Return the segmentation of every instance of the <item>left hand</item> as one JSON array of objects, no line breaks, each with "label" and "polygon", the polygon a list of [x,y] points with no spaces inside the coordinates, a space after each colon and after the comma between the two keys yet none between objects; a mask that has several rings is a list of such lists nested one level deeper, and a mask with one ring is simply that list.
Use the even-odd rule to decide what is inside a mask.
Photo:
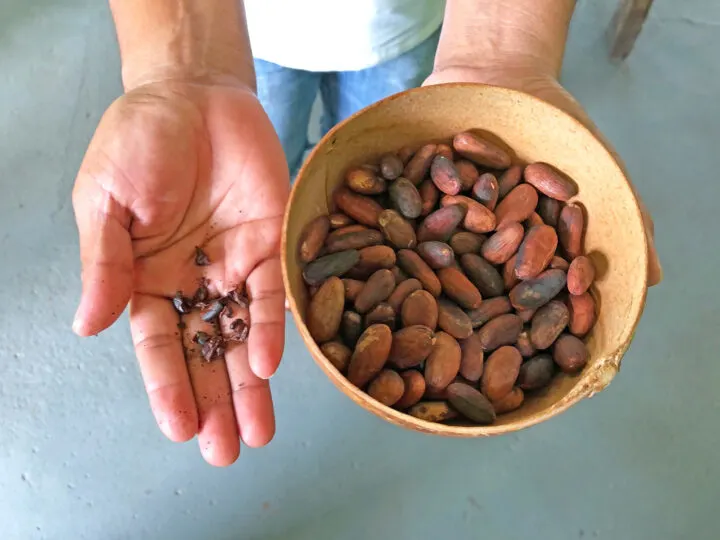
[{"label": "left hand", "polygon": [[[473,82],[493,85],[522,91],[539,98],[567,112],[588,128],[612,154],[622,169],[626,172],[623,161],[574,97],[562,87],[554,76],[532,67],[517,67],[509,68],[505,66],[494,68],[485,67],[481,68],[454,66],[436,70],[425,80],[424,85],[429,85],[453,82]],[[648,286],[654,286],[662,281],[663,273],[654,243],[654,226],[652,218],[636,192],[643,217],[648,243],[649,264],[648,269]]]}]

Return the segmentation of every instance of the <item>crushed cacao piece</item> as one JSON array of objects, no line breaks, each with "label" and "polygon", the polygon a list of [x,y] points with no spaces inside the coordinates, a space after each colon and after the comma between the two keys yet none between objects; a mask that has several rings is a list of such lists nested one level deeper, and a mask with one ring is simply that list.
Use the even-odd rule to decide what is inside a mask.
[{"label": "crushed cacao piece", "polygon": [[218,317],[225,307],[225,299],[221,298],[216,300],[210,304],[209,308],[203,313],[201,317],[204,322],[210,322],[214,320]]},{"label": "crushed cacao piece", "polygon": [[249,327],[245,320],[238,318],[233,321],[230,326],[231,334],[227,339],[241,343],[246,343],[249,333]]},{"label": "crushed cacao piece", "polygon": [[192,300],[194,305],[200,307],[204,307],[209,297],[209,291],[203,281],[200,285],[194,294]]},{"label": "crushed cacao piece", "polygon": [[183,295],[179,290],[173,298],[173,304],[177,312],[181,314],[187,314],[191,312],[192,308],[192,301]]},{"label": "crushed cacao piece", "polygon": [[210,264],[210,260],[205,252],[197,245],[195,248],[195,264],[198,266],[207,266]]},{"label": "crushed cacao piece", "polygon": [[243,308],[247,308],[249,305],[249,299],[247,295],[242,286],[239,286],[234,289],[228,293],[227,298],[228,298]]},{"label": "crushed cacao piece", "polygon": [[224,355],[225,351],[224,341],[221,336],[211,336],[202,346],[202,355],[205,361],[209,362],[216,358],[220,358]]},{"label": "crushed cacao piece", "polygon": [[198,344],[202,346],[211,338],[211,336],[205,332],[201,331],[197,331],[193,338],[193,342]]}]

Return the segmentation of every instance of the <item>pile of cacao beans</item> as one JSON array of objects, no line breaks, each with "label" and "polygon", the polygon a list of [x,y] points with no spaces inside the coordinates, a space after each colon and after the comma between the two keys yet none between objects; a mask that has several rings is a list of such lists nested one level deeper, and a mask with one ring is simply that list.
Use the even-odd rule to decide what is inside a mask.
[{"label": "pile of cacao beans", "polygon": [[490,424],[500,415],[520,408],[527,394],[542,392],[558,372],[578,374],[589,360],[583,339],[596,320],[595,301],[588,290],[596,274],[591,260],[582,253],[585,212],[572,200],[579,193],[575,182],[547,163],[513,164],[510,152],[471,131],[457,134],[450,144],[432,142],[415,149],[405,148],[381,156],[377,162],[351,168],[332,196],[334,213],[314,218],[302,231],[298,250],[310,296],[306,318],[308,330],[328,360],[353,384],[381,403],[427,421]]}]

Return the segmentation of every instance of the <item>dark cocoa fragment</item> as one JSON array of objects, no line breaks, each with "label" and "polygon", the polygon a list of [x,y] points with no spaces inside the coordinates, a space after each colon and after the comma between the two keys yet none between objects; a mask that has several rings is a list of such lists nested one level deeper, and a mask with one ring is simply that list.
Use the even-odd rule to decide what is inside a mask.
[{"label": "dark cocoa fragment", "polygon": [[201,346],[205,344],[210,338],[211,336],[205,332],[201,331],[197,331],[193,337],[192,341],[197,344],[201,345]]},{"label": "dark cocoa fragment", "polygon": [[199,285],[199,287],[195,292],[192,299],[192,303],[194,306],[203,307],[209,298],[209,291],[204,282]]},{"label": "dark cocoa fragment", "polygon": [[233,341],[235,341],[242,344],[247,342],[249,334],[249,326],[243,318],[238,318],[233,321],[230,325],[230,334],[227,339]]},{"label": "dark cocoa fragment", "polygon": [[205,361],[209,362],[215,359],[224,357],[225,351],[225,345],[222,337],[217,335],[209,338],[201,347],[201,353]]},{"label": "dark cocoa fragment", "polygon": [[220,314],[223,310],[226,304],[225,299],[218,299],[213,302],[210,305],[203,313],[201,316],[202,320],[206,322],[210,322],[216,319]]},{"label": "dark cocoa fragment", "polygon": [[179,290],[173,298],[173,304],[177,312],[181,314],[187,314],[191,312],[193,304],[192,300],[182,295],[182,294]]},{"label": "dark cocoa fragment", "polygon": [[195,264],[198,266],[208,266],[211,262],[206,253],[197,245],[195,248]]},{"label": "dark cocoa fragment", "polygon": [[232,290],[227,294],[227,298],[242,308],[248,308],[249,304],[249,299],[246,292],[242,286],[238,286]]}]

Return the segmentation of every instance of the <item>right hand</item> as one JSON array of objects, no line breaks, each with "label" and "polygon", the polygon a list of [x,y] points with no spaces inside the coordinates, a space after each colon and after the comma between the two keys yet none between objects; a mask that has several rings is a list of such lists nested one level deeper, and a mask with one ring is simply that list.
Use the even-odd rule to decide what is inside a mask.
[{"label": "right hand", "polygon": [[[239,455],[239,438],[252,447],[265,445],[273,437],[275,425],[268,379],[276,370],[284,347],[284,296],[279,256],[282,219],[289,191],[288,169],[281,145],[257,98],[244,84],[225,81],[215,83],[176,80],[149,84],[133,89],[114,103],[104,115],[85,156],[72,196],[80,238],[83,292],[72,329],[81,336],[94,335],[113,324],[129,303],[132,338],[152,410],[162,432],[173,441],[186,441],[197,435],[203,457],[212,465],[230,465]],[[204,363],[190,339],[203,324],[196,312],[182,318],[187,329],[178,332],[180,318],[171,301],[177,290],[191,297],[203,275],[209,280],[209,289],[219,295],[245,283],[250,299],[251,328],[247,344],[230,344],[223,359]],[[202,246],[212,264],[201,268],[194,264],[194,246]]]}]

